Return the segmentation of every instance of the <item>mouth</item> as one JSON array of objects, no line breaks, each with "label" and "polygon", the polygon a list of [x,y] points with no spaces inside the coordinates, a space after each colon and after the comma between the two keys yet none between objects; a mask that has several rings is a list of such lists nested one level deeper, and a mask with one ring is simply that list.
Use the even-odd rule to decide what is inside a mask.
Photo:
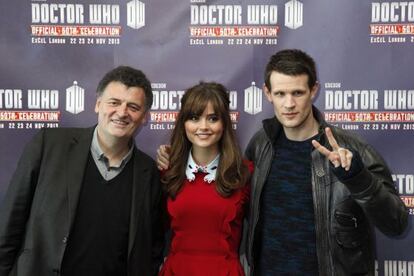
[{"label": "mouth", "polygon": [[297,112],[291,112],[289,113],[282,113],[283,116],[289,118],[293,118],[299,113]]},{"label": "mouth", "polygon": [[123,127],[128,125],[128,122],[123,120],[116,119],[112,119],[111,121],[114,125]]},{"label": "mouth", "polygon": [[194,135],[201,139],[206,139],[210,137],[212,135],[208,133],[197,133]]}]

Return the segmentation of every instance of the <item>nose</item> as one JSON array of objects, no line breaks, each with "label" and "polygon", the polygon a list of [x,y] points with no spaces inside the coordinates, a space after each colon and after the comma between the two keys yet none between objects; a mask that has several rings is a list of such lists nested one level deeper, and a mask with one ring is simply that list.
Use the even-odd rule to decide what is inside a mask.
[{"label": "nose", "polygon": [[127,103],[123,103],[119,105],[117,109],[117,112],[119,116],[123,116],[122,117],[127,115],[127,110],[128,108]]},{"label": "nose", "polygon": [[205,129],[208,128],[208,123],[206,118],[202,118],[199,122],[200,123],[199,126],[201,129]]},{"label": "nose", "polygon": [[293,96],[291,95],[287,95],[286,98],[285,103],[285,107],[288,109],[293,109],[295,106],[295,101]]}]

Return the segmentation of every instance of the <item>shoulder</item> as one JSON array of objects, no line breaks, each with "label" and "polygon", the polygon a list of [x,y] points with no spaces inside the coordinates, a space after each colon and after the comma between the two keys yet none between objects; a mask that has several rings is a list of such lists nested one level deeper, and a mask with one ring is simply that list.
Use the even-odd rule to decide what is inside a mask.
[{"label": "shoulder", "polygon": [[334,136],[340,146],[345,147],[358,152],[362,159],[364,163],[369,162],[374,160],[379,161],[385,164],[385,162],[382,157],[374,147],[366,142],[365,140],[358,135],[352,132],[335,127],[331,127]]},{"label": "shoulder", "polygon": [[42,133],[45,137],[52,138],[70,138],[75,136],[76,137],[87,135],[92,135],[93,133],[94,128],[92,127],[90,128],[46,128],[42,129],[39,133]]},{"label": "shoulder", "polygon": [[247,168],[249,172],[249,176],[247,181],[245,185],[242,188],[242,192],[244,195],[245,196],[249,196],[251,189],[250,179],[253,174],[254,170],[254,164],[252,161],[245,159],[243,161],[244,164]]},{"label": "shoulder", "polygon": [[267,147],[270,143],[270,141],[264,129],[262,127],[260,130],[256,132],[250,140],[246,148],[245,153],[245,157],[250,160],[256,160],[265,147]]},{"label": "shoulder", "polygon": [[140,158],[143,162],[148,163],[154,163],[154,159],[149,156],[148,154],[139,149],[140,148],[135,147],[135,155]]},{"label": "shoulder", "polygon": [[265,131],[264,128],[260,128],[252,137],[250,140],[250,143],[254,143],[258,141],[262,140],[266,138],[267,140],[267,136]]},{"label": "shoulder", "polygon": [[256,147],[259,145],[263,144],[264,141],[268,140],[265,130],[262,128],[255,133],[249,141],[248,143],[247,150],[251,150],[251,149]]},{"label": "shoulder", "polygon": [[155,163],[154,159],[147,154],[141,150],[139,148],[135,147],[134,152],[135,163],[139,165],[143,165],[146,167],[148,167],[154,170],[158,170]]},{"label": "shoulder", "polygon": [[339,144],[346,145],[351,144],[359,148],[361,147],[365,147],[367,146],[367,142],[363,140],[360,136],[355,133],[333,126],[329,126],[331,129],[335,138],[338,142]]},{"label": "shoulder", "polygon": [[32,139],[32,144],[36,144],[41,143],[41,144],[50,145],[54,147],[59,147],[68,142],[72,141],[76,141],[80,140],[85,139],[91,140],[93,133],[93,128],[44,128],[37,132]]},{"label": "shoulder", "polygon": [[245,159],[244,158],[243,162],[245,166],[246,166],[249,171],[250,174],[252,174],[254,170],[254,163],[252,161]]}]

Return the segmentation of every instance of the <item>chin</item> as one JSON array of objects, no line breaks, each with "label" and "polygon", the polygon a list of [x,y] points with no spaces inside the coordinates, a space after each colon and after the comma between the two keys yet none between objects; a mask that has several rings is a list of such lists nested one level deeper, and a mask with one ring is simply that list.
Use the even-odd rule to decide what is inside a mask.
[{"label": "chin", "polygon": [[129,134],[123,131],[113,131],[111,134],[116,137],[119,137],[120,138],[128,136]]},{"label": "chin", "polygon": [[196,146],[200,148],[206,148],[211,146],[211,144],[193,144]]},{"label": "chin", "polygon": [[296,122],[288,122],[284,121],[286,122],[282,122],[280,123],[284,126],[282,127],[291,128],[296,128],[301,125],[300,123]]},{"label": "chin", "polygon": [[208,144],[201,144],[195,145],[199,148],[204,149],[208,149],[214,146],[216,144],[210,143]]}]

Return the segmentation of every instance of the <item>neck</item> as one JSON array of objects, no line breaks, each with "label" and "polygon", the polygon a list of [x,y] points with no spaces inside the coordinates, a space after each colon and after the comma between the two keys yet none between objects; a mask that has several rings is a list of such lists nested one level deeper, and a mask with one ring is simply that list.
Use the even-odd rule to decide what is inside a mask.
[{"label": "neck", "polygon": [[118,165],[126,154],[128,153],[129,149],[129,141],[125,141],[117,139],[115,139],[108,141],[99,136],[99,130],[98,133],[98,143],[104,154],[108,159],[109,163],[109,165]]},{"label": "neck", "polygon": [[204,166],[208,165],[210,162],[214,160],[214,159],[218,154],[219,153],[217,149],[215,150],[204,148],[195,148],[193,147],[191,151],[192,156],[194,161],[199,165]]},{"label": "neck", "polygon": [[299,126],[291,128],[285,127],[283,127],[286,136],[289,140],[296,141],[303,141],[308,139],[316,135],[317,135],[319,128],[319,124],[318,122],[311,113],[310,114],[306,120]]}]

